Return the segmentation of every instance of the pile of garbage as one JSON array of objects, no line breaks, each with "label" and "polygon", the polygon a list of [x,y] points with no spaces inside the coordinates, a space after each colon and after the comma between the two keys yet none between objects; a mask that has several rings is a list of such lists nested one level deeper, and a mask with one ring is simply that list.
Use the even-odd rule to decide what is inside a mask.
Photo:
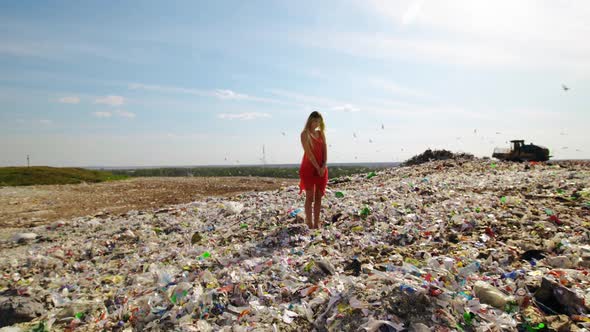
[{"label": "pile of garbage", "polygon": [[229,198],[215,198],[149,211],[133,211],[117,216],[82,217],[22,231],[0,244],[0,325],[5,331],[94,330],[132,331],[149,330],[202,331],[451,331],[517,330],[522,331],[579,331],[590,328],[589,302],[590,298],[590,167],[586,164],[567,166],[541,164],[527,165],[487,160],[458,161],[444,160],[413,167],[392,168],[367,175],[356,175],[327,189],[323,202],[324,229],[310,230],[297,220],[304,202],[295,185],[270,192],[249,192]]},{"label": "pile of garbage", "polygon": [[421,154],[414,156],[401,164],[404,166],[411,166],[418,165],[434,161],[441,160],[450,160],[448,159],[457,160],[473,160],[474,158],[473,154],[463,153],[454,153],[450,151],[446,150],[434,150],[428,149]]}]

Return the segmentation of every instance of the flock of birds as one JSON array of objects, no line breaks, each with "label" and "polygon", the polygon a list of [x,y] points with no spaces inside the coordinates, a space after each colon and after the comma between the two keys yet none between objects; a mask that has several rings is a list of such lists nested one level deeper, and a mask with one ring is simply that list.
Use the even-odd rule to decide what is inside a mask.
[{"label": "flock of birds", "polygon": [[[561,87],[563,91],[567,92],[571,89],[570,88],[564,84],[562,84]],[[352,135],[354,140],[358,139],[358,135],[357,132],[353,132]],[[561,136],[565,136],[568,134],[564,132],[559,132]],[[280,135],[285,136],[288,134],[284,131],[282,131]],[[369,137],[368,142],[370,143],[374,143],[373,139]],[[381,130],[385,130],[385,126],[382,122],[381,126]],[[473,133],[477,136],[477,129],[474,129]],[[502,133],[498,131],[494,133],[497,135],[501,135]],[[566,150],[570,147],[565,146],[561,149]],[[462,138],[463,137],[456,137],[456,138],[459,142]],[[496,142],[492,140],[488,143],[493,144]],[[400,152],[404,152],[404,148],[400,148]],[[580,148],[575,150],[577,152],[581,152]],[[332,144],[329,144],[328,147],[332,149]],[[355,156],[354,159],[358,161],[358,156]],[[228,157],[225,157],[224,161],[228,161]],[[239,160],[236,160],[235,163],[239,164]],[[486,138],[482,137],[482,141]],[[506,141],[506,145],[510,142]],[[380,152],[380,150],[376,150],[376,152]],[[263,161],[263,158],[259,159]]]}]

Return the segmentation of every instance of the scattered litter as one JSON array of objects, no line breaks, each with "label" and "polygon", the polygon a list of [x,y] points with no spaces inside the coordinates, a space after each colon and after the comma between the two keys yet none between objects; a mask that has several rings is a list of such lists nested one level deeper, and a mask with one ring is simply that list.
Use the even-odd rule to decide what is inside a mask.
[{"label": "scattered litter", "polygon": [[[332,180],[323,201],[324,228],[311,230],[302,221],[304,201],[295,185],[271,192],[248,192],[229,198],[213,198],[151,211],[130,211],[126,214],[81,217],[48,226],[16,230],[10,239],[0,242],[0,328],[7,331],[91,330],[270,331],[401,331],[459,330],[466,331],[512,330],[528,331],[589,329],[590,273],[590,168],[584,164],[536,164],[525,171],[520,163],[447,157],[441,160],[410,167],[401,167]],[[437,151],[416,159],[437,159]]]},{"label": "scattered litter", "polygon": [[433,150],[429,149],[419,155],[417,155],[404,162],[403,165],[406,166],[418,165],[429,162],[440,160],[473,160],[474,156],[470,154],[464,153],[453,153],[447,150]]},{"label": "scattered litter", "polygon": [[29,233],[18,233],[14,234],[13,239],[16,242],[22,242],[31,241],[37,238],[38,235],[35,233],[27,232]]}]

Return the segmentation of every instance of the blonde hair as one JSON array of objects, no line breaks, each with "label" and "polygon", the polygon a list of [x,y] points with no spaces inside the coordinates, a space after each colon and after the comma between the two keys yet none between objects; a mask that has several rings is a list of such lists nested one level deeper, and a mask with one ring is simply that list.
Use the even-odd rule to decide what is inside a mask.
[{"label": "blonde hair", "polygon": [[[312,144],[311,131],[309,127],[311,126],[311,122],[314,120],[319,119],[320,123],[319,127],[320,129],[320,134],[325,143],[325,137],[324,133],[325,129],[325,124],[322,116],[319,112],[315,111],[309,115],[304,128],[305,137],[307,142],[306,143],[310,149],[312,148]],[[312,130],[315,129],[314,127]]]},{"label": "blonde hair", "polygon": [[320,124],[319,127],[322,134],[323,136],[325,129],[325,124],[322,116],[319,112],[315,111],[309,115],[304,128],[304,131],[308,131],[309,128],[313,120],[318,119],[320,120]]}]

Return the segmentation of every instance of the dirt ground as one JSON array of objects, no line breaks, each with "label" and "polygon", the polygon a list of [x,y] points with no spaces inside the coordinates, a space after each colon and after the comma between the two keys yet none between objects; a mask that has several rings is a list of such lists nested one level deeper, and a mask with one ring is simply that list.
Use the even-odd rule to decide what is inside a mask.
[{"label": "dirt ground", "polygon": [[132,210],[156,208],[168,205],[187,203],[209,196],[229,196],[248,191],[266,191],[278,189],[282,187],[296,184],[298,180],[284,179],[251,177],[185,178],[152,177],[148,178],[134,178],[126,180],[93,184],[59,185],[46,185],[19,187],[0,187],[0,228],[32,227],[50,223],[57,220],[89,215],[107,214],[120,214]]}]

